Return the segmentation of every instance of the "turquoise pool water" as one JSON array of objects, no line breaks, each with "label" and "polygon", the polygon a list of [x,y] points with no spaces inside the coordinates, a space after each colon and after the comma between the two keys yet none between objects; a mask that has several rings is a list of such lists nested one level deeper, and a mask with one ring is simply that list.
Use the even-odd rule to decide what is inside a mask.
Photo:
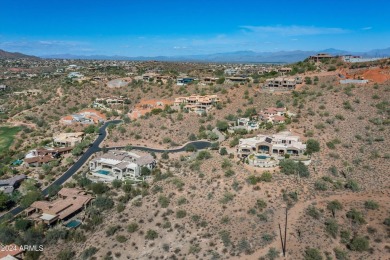
[{"label": "turquoise pool water", "polygon": [[257,155],[256,157],[259,159],[265,159],[270,158],[268,156],[264,155]]},{"label": "turquoise pool water", "polygon": [[80,224],[81,226],[81,221],[77,220],[72,220],[65,225],[65,226],[69,228],[75,228],[79,226]]},{"label": "turquoise pool water", "polygon": [[108,175],[110,172],[106,170],[98,170],[97,173],[105,175]]}]

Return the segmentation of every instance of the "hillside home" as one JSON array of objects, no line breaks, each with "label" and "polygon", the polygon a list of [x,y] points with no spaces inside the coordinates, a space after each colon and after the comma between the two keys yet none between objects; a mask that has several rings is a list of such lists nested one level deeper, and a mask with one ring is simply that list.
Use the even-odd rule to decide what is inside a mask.
[{"label": "hillside home", "polygon": [[304,154],[306,150],[306,144],[303,144],[298,136],[294,136],[290,131],[286,131],[277,134],[271,135],[258,135],[255,137],[243,139],[239,139],[239,144],[237,148],[237,153],[239,158],[246,158],[251,154],[260,155],[279,156],[283,156],[287,154],[291,156],[299,156]]},{"label": "hillside home", "polygon": [[285,75],[291,72],[292,70],[292,68],[286,67],[281,67],[283,68],[279,68],[278,71],[281,75]]},{"label": "hillside home", "polygon": [[36,96],[40,94],[41,94],[41,90],[35,89],[29,89],[31,90],[27,90],[18,92],[13,92],[14,95],[23,95],[32,96]]},{"label": "hillside home", "polygon": [[193,82],[196,79],[192,78],[187,77],[183,78],[177,78],[177,80],[176,84],[179,86],[184,86],[188,84]]},{"label": "hillside home", "polygon": [[113,80],[112,80],[108,82],[107,83],[107,87],[110,88],[117,88],[126,87],[129,83],[126,81],[122,79],[115,79]]},{"label": "hillside home", "polygon": [[65,124],[73,124],[77,123],[82,124],[96,124],[103,123],[106,119],[105,115],[96,110],[92,109],[88,109],[82,111],[77,114],[66,116],[60,119],[60,123]]},{"label": "hillside home", "polygon": [[380,58],[381,57],[373,58],[363,58],[362,56],[350,55],[345,55],[341,57],[344,62],[354,63],[363,62],[370,62],[382,59],[384,59],[384,57]]},{"label": "hillside home", "polygon": [[239,72],[238,71],[237,69],[229,68],[230,69],[225,69],[224,72],[225,75],[230,75],[228,76],[235,75]]},{"label": "hillside home", "polygon": [[237,76],[235,77],[226,77],[225,79],[225,83],[228,84],[234,84],[245,83],[249,81],[250,79],[246,77]]},{"label": "hillside home", "polygon": [[241,118],[237,119],[237,125],[234,127],[232,127],[232,130],[239,129],[245,129],[249,132],[250,131],[259,129],[259,123],[255,121],[248,118]]},{"label": "hillside home", "polygon": [[38,167],[43,165],[52,161],[56,161],[57,160],[64,154],[70,153],[72,151],[73,147],[66,147],[62,148],[53,148],[45,149],[43,148],[31,150],[28,154],[27,153],[24,160],[23,160],[25,165],[29,167]]},{"label": "hillside home", "polygon": [[64,147],[73,147],[81,142],[83,138],[84,134],[83,132],[76,132],[74,133],[61,133],[53,136],[53,143],[55,146]]},{"label": "hillside home", "polygon": [[11,194],[20,184],[23,181],[27,178],[26,176],[22,174],[23,175],[16,175],[10,178],[6,179],[0,180],[0,192],[2,192],[6,194]]},{"label": "hillside home", "polygon": [[288,90],[295,89],[296,85],[302,83],[302,79],[299,77],[278,77],[274,78],[271,78],[266,80],[263,86],[264,88],[279,89]]},{"label": "hillside home", "polygon": [[181,97],[175,98],[174,104],[172,108],[178,110],[182,107],[186,110],[200,114],[201,114],[210,110],[213,106],[214,105],[220,102],[220,101],[217,95],[210,95],[202,96],[196,95],[192,95],[188,97]]},{"label": "hillside home", "polygon": [[129,179],[134,180],[141,176],[141,170],[143,166],[151,170],[156,166],[156,161],[150,154],[144,155],[140,155],[132,152],[120,151],[110,151],[94,159],[89,162],[90,174],[104,181],[112,181],[116,179],[123,180]]},{"label": "hillside home", "polygon": [[340,80],[340,84],[366,84],[370,81],[369,80],[359,79],[343,79],[345,80]]},{"label": "hillside home", "polygon": [[0,85],[0,91],[5,91],[9,90],[9,86],[5,85],[1,84],[3,85]]},{"label": "hillside home", "polygon": [[335,57],[331,55],[326,53],[318,53],[317,55],[313,55],[309,57],[309,60],[311,60],[315,62],[317,62],[328,59]]},{"label": "hillside home", "polygon": [[219,78],[215,77],[204,77],[202,80],[202,82],[206,84],[210,84],[213,83],[213,84],[217,82]]},{"label": "hillside home", "polygon": [[84,77],[84,75],[78,72],[70,72],[67,77],[72,79],[75,78],[80,78]]},{"label": "hillside home", "polygon": [[48,225],[52,225],[59,221],[64,221],[69,219],[84,209],[89,205],[93,198],[92,196],[87,194],[85,191],[74,188],[63,188],[57,194],[58,198],[53,201],[37,201],[33,203],[30,207],[25,210],[25,213],[28,218],[38,223],[43,223]]},{"label": "hillside home", "polygon": [[286,116],[291,116],[292,114],[288,112],[286,108],[279,108],[272,107],[262,110],[258,115],[258,120],[266,123],[270,122],[274,124],[278,124],[285,123],[286,119],[287,119]]}]

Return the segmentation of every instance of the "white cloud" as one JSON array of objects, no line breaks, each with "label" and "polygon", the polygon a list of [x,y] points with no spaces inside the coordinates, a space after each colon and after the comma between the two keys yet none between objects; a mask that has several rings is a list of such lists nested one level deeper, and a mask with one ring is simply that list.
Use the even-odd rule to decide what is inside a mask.
[{"label": "white cloud", "polygon": [[370,30],[374,27],[367,26],[369,27],[364,27],[360,29],[362,30]]},{"label": "white cloud", "polygon": [[289,36],[310,35],[333,34],[337,34],[346,33],[350,31],[342,28],[328,27],[303,26],[298,26],[294,25],[286,26],[278,25],[276,26],[242,26],[240,27],[252,33],[263,34],[275,34],[285,36]]}]

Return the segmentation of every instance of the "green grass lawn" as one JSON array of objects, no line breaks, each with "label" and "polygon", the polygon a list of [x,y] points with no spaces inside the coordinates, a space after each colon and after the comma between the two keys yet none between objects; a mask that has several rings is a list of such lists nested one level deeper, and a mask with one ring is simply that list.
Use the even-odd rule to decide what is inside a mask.
[{"label": "green grass lawn", "polygon": [[14,140],[14,136],[21,130],[21,127],[9,127],[3,126],[5,127],[0,127],[0,153],[9,149],[9,148],[12,144]]}]

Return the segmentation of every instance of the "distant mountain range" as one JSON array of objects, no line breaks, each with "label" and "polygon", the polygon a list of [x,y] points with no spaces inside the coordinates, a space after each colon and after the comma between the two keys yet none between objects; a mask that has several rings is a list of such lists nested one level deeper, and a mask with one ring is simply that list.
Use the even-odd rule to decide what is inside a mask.
[{"label": "distant mountain range", "polygon": [[[390,48],[382,49],[376,49],[366,52],[353,52],[331,48],[318,51],[303,51],[299,50],[293,51],[263,52],[243,51],[198,55],[165,56],[153,56],[155,57],[140,56],[134,57],[124,56],[88,55],[90,56],[82,55],[62,54],[44,55],[40,56],[41,58],[58,59],[75,59],[98,60],[122,60],[145,61],[151,60],[162,61],[182,61],[205,62],[227,62],[242,63],[246,62],[261,63],[290,63],[304,60],[311,55],[314,55],[318,53],[328,53],[334,55],[346,55],[344,54],[359,55],[365,57],[390,57]],[[38,57],[26,55],[19,53],[12,53],[0,50],[0,58],[36,58]]]},{"label": "distant mountain range", "polygon": [[17,52],[8,52],[0,49],[0,59],[20,59],[24,58],[27,59],[39,59],[38,57],[24,54]]},{"label": "distant mountain range", "polygon": [[157,56],[151,57],[139,56],[135,57],[121,56],[90,55],[90,56],[79,55],[63,54],[41,56],[42,58],[77,59],[108,60],[131,60],[144,61],[148,60],[167,61],[183,61],[206,62],[243,62],[266,63],[290,63],[304,60],[311,55],[314,55],[318,53],[328,53],[334,55],[346,55],[344,54],[359,55],[365,57],[390,57],[390,48],[373,50],[366,52],[353,52],[331,48],[318,51],[303,51],[299,50],[293,51],[264,52],[242,51],[201,55],[164,56]]}]

